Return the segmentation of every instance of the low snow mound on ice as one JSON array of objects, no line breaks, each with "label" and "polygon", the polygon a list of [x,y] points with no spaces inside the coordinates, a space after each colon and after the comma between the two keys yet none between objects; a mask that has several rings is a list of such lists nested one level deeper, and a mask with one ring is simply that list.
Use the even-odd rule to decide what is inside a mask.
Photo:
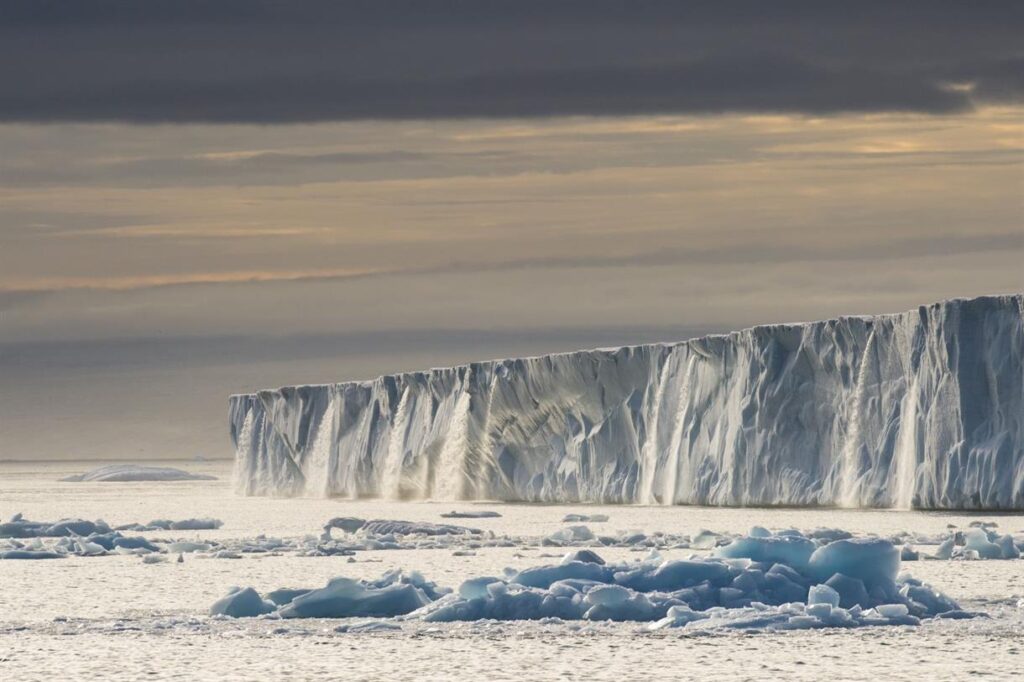
[{"label": "low snow mound on ice", "polygon": [[192,473],[170,467],[143,466],[130,464],[117,464],[100,467],[82,474],[65,477],[59,480],[66,482],[134,482],[167,481],[217,480],[214,476]]},{"label": "low snow mound on ice", "polygon": [[727,629],[779,630],[880,625],[917,625],[925,618],[972,617],[947,596],[907,575],[898,575],[900,551],[882,539],[840,540],[821,545],[801,535],[738,538],[711,555],[669,560],[652,551],[645,559],[610,564],[592,550],[571,551],[557,564],[535,566],[519,571],[506,570],[504,577],[483,576],[466,579],[456,591],[440,588],[416,572],[391,571],[375,582],[338,577],[320,589],[283,589],[270,593],[265,601],[257,592],[233,590],[213,606],[213,614],[256,616],[271,613],[284,618],[406,618],[432,622],[547,619],[639,622],[648,629],[685,628],[693,631]]}]

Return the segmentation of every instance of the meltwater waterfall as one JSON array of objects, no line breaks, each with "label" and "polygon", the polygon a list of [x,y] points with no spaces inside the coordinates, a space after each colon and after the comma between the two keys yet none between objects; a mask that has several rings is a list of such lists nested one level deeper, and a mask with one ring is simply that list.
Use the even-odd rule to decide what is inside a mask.
[{"label": "meltwater waterfall", "polygon": [[544,501],[574,501],[733,505],[827,505],[948,509],[1024,509],[1024,295],[1006,295],[940,302],[905,313],[761,327],[685,341],[473,363],[456,367],[386,376],[370,381],[284,388],[231,397],[231,433],[236,449],[236,483],[242,494]]}]

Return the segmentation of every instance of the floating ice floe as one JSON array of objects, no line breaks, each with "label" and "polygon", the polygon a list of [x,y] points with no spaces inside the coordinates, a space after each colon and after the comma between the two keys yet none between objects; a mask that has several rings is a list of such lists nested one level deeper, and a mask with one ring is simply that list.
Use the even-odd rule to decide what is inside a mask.
[{"label": "floating ice floe", "polygon": [[160,519],[151,521],[147,524],[140,524],[136,523],[117,526],[114,530],[122,531],[126,530],[133,531],[142,532],[162,530],[218,530],[223,524],[222,520],[211,518],[191,518],[176,521],[164,519]]},{"label": "floating ice floe", "polygon": [[92,521],[80,519],[65,519],[55,522],[40,522],[27,520],[23,518],[22,514],[16,514],[8,522],[0,523],[0,538],[14,538],[59,537],[77,535],[85,536],[95,533],[107,533],[111,531],[111,527],[102,520]]},{"label": "floating ice floe", "polygon": [[500,518],[501,514],[497,512],[488,510],[472,511],[454,511],[440,514],[441,518],[471,519]]},{"label": "floating ice floe", "polygon": [[597,523],[606,522],[609,520],[609,516],[605,514],[590,514],[570,513],[563,517],[562,521],[568,523]]},{"label": "floating ice floe", "polygon": [[506,571],[505,576],[481,576],[464,581],[455,592],[439,587],[416,572],[391,571],[375,582],[338,577],[319,590],[275,590],[264,600],[254,591],[241,595],[236,588],[213,606],[211,613],[229,615],[228,610],[287,618],[399,617],[434,622],[493,620],[560,620],[625,621],[643,623],[647,629],[684,628],[691,631],[723,629],[774,630],[882,625],[917,625],[924,619],[973,617],[941,592],[905,574],[900,576],[900,550],[886,539],[856,538],[825,542],[794,534],[764,536],[760,533],[736,539],[709,555],[693,555],[686,559],[663,559],[656,551],[638,561],[609,563],[592,550],[581,549],[568,553],[560,563]]},{"label": "floating ice floe", "polygon": [[[703,530],[693,535],[638,530],[596,530],[582,524],[565,525],[547,536],[506,535],[464,526],[395,520],[340,517],[329,520],[320,534],[281,538],[263,535],[243,538],[165,537],[168,530],[212,530],[222,526],[218,519],[155,520],[145,524],[135,523],[112,527],[102,520],[65,519],[57,522],[28,521],[19,514],[0,527],[0,558],[27,558],[25,551],[45,551],[63,555],[102,556],[111,554],[190,553],[202,558],[232,559],[261,554],[292,554],[296,556],[352,556],[360,552],[391,550],[445,550],[456,556],[468,556],[489,548],[553,547],[563,550],[575,548],[621,548],[636,552],[675,550],[714,551],[724,558],[748,546],[770,560],[778,552],[796,552],[808,556],[816,547],[853,538],[853,534],[841,529],[828,528],[771,530],[755,526],[747,536]],[[967,529],[950,528],[944,533],[930,534],[899,532],[882,538],[898,548],[902,561],[1019,559],[1024,548],[1024,533],[1002,533],[992,522],[975,522]],[[104,551],[84,550],[78,539],[100,545]],[[162,531],[161,536],[142,537],[125,533]]]},{"label": "floating ice floe", "polygon": [[365,520],[353,517],[340,517],[329,520],[324,527],[324,533],[329,536],[331,530],[336,528],[348,533],[363,531],[365,535],[425,535],[429,536],[450,535],[480,535],[482,530],[455,525],[380,519],[374,520]]},{"label": "floating ice floe", "polygon": [[59,480],[66,482],[131,482],[174,481],[216,480],[215,476],[187,472],[180,469],[168,467],[145,466],[130,464],[118,464],[104,466],[82,474],[65,477]]},{"label": "floating ice floe", "polygon": [[172,529],[179,530],[216,529],[223,523],[215,519],[188,519],[181,521],[154,521],[148,525],[130,524],[113,529],[103,520],[64,519],[56,522],[26,520],[20,513],[8,521],[0,524],[0,559],[27,559],[60,558],[73,555],[91,557],[118,554],[146,555],[151,553],[168,552],[209,551],[215,547],[215,543],[192,543],[169,540],[151,540],[135,535],[124,535],[126,531]]}]

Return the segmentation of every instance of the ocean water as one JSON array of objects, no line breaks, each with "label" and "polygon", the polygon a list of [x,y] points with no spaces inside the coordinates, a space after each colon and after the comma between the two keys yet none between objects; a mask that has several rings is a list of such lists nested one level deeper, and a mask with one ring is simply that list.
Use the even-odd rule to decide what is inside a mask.
[{"label": "ocean water", "polygon": [[[186,554],[183,563],[144,564],[137,556],[74,557],[48,561],[0,561],[0,679],[261,679],[265,678],[370,680],[511,679],[645,680],[650,679],[915,679],[1018,679],[1024,666],[1024,564],[1019,561],[923,561],[906,563],[903,568],[987,618],[925,621],[921,626],[693,636],[679,631],[643,632],[637,623],[585,623],[491,622],[440,624],[403,621],[400,630],[357,633],[335,632],[343,620],[224,620],[207,617],[209,606],[235,585],[252,586],[262,592],[282,586],[320,586],[333,576],[376,577],[390,568],[416,569],[440,585],[456,587],[464,578],[557,561],[560,549],[534,545],[482,548],[464,557],[442,549],[367,551],[354,556],[304,557],[291,553],[247,555],[239,559],[215,559]],[[0,518],[22,512],[27,519],[102,518],[112,525],[162,518],[215,517],[225,522],[219,530],[144,532],[144,536],[202,540],[252,537],[259,534],[287,538],[319,533],[325,520],[339,516],[441,522],[440,514],[453,509],[499,511],[501,518],[450,521],[512,536],[542,537],[566,526],[561,519],[568,512],[608,514],[608,522],[587,524],[596,531],[632,530],[695,534],[702,529],[742,533],[755,524],[776,528],[835,527],[861,533],[938,533],[979,520],[996,522],[1004,533],[1024,530],[1024,515],[931,513],[897,511],[620,506],[405,503],[369,500],[243,498],[232,494],[230,462],[166,463],[220,478],[214,481],[144,483],[63,483],[56,479],[95,467],[96,463],[0,463]],[[601,548],[599,554],[613,561],[637,557],[628,548]],[[667,558],[687,557],[693,550],[666,550]]]}]

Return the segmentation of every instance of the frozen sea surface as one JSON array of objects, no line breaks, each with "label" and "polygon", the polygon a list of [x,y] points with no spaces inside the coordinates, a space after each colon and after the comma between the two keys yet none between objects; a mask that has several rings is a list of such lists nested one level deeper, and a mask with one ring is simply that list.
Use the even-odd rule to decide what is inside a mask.
[{"label": "frozen sea surface", "polygon": [[[739,632],[698,636],[678,631],[644,632],[638,623],[538,622],[398,623],[400,629],[359,628],[367,619],[281,621],[208,618],[208,607],[235,585],[251,586],[264,593],[282,586],[321,586],[333,577],[375,578],[391,568],[415,568],[440,585],[455,587],[466,578],[558,561],[542,555],[562,553],[557,547],[484,547],[457,557],[450,549],[357,552],[355,556],[310,557],[270,553],[225,560],[186,555],[184,561],[145,564],[135,556],[73,557],[56,561],[0,561],[0,679],[136,679],[140,678],[249,679],[288,675],[294,679],[518,679],[648,680],[653,677],[735,679],[961,679],[972,676],[1011,680],[1019,676],[1024,652],[1024,565],[1019,561],[919,561],[904,565],[911,574],[948,594],[966,609],[990,614],[986,619],[926,621],[920,626],[748,634]],[[83,469],[83,464],[0,464],[0,518],[20,512],[30,519],[101,518],[113,526],[162,518],[212,517],[225,521],[219,530],[145,532],[145,536],[197,540],[270,535],[285,538],[319,533],[326,520],[340,516],[444,523],[443,512],[493,510],[502,516],[453,521],[506,535],[543,537],[564,528],[567,513],[608,515],[608,521],[589,524],[592,529],[658,531],[695,536],[703,529],[740,534],[757,525],[774,528],[831,526],[861,533],[945,533],[949,524],[965,528],[973,521],[992,521],[1008,534],[1024,530],[1024,515],[882,511],[613,506],[420,503],[236,497],[231,491],[229,462],[188,463],[187,469],[219,477],[209,481],[104,483],[62,483],[55,479]],[[627,548],[601,548],[600,555],[611,562],[638,558]],[[663,550],[665,558],[684,558],[694,550]]]}]

